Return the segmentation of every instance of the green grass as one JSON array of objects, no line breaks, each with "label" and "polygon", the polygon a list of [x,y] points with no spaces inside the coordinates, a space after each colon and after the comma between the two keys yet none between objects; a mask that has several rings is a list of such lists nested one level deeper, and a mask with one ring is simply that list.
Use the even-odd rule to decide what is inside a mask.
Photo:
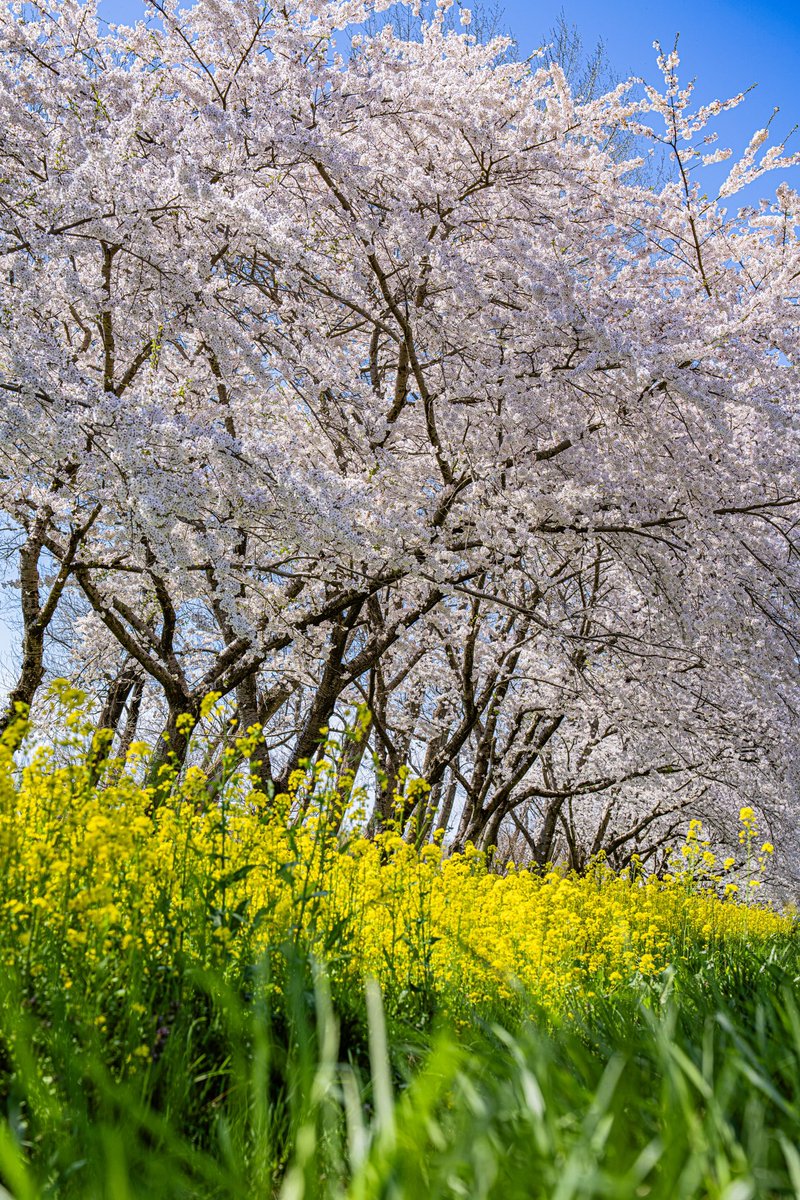
[{"label": "green grass", "polygon": [[48,1197],[113,1200],[264,1197],[371,1200],[418,1200],[442,1197],[561,1200],[582,1197],[742,1200],[800,1195],[800,1015],[797,1001],[800,952],[796,938],[716,960],[698,946],[657,984],[581,1001],[559,1022],[543,1013],[507,1029],[498,1011],[477,1012],[457,1031],[430,1013],[426,997],[383,997],[368,983],[364,993],[333,996],[324,971],[287,946],[235,981],[175,968],[156,1001],[165,1020],[139,1073],[125,1074],[90,1028],[60,1021],[57,1003],[27,994],[9,975],[2,980],[0,1179],[14,1200]]}]

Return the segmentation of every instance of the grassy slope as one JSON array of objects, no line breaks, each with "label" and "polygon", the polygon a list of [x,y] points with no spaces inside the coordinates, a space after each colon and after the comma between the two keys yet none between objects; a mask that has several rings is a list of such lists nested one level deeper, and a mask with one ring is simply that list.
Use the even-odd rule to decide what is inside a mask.
[{"label": "grassy slope", "polygon": [[19,1200],[42,1196],[151,1200],[186,1197],[398,1197],[543,1198],[592,1197],[719,1197],[728,1200],[800,1195],[800,1014],[797,1007],[798,945],[793,938],[763,954],[742,953],[735,962],[712,961],[698,945],[695,957],[656,983],[627,988],[555,1022],[547,1013],[507,1029],[488,1011],[457,1030],[405,1004],[405,1018],[385,1017],[378,989],[341,999],[336,1017],[325,974],[290,951],[283,989],[276,993],[256,974],[247,995],[209,975],[182,979],[182,1002],[160,1056],[136,1079],[120,1083],[98,1049],[59,1022],[59,1012],[37,1013],[4,982],[5,1108],[0,1167],[7,1188]]}]

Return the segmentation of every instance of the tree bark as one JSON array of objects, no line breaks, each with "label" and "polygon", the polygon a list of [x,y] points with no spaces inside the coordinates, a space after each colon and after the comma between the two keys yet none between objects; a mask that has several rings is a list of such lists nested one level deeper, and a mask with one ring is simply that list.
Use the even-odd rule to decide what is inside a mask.
[{"label": "tree bark", "polygon": [[[154,750],[150,765],[148,783],[154,789],[151,807],[153,811],[166,801],[172,790],[175,779],[185,764],[193,728],[199,718],[200,700],[184,695],[178,700],[170,700],[167,722]],[[180,721],[182,716],[188,716],[192,721]]]},{"label": "tree bark", "polygon": [[44,641],[46,632],[71,573],[76,553],[84,536],[96,518],[99,509],[96,508],[83,526],[73,530],[62,555],[59,568],[46,599],[42,603],[39,565],[51,517],[47,510],[38,517],[19,552],[20,570],[21,609],[23,621],[22,663],[17,681],[10,693],[4,710],[0,718],[0,736],[16,719],[19,705],[30,706],[44,677]]},{"label": "tree bark", "polygon": [[136,663],[128,660],[110,683],[98,723],[98,729],[103,730],[108,730],[116,734],[128,700],[141,674],[140,669]]}]

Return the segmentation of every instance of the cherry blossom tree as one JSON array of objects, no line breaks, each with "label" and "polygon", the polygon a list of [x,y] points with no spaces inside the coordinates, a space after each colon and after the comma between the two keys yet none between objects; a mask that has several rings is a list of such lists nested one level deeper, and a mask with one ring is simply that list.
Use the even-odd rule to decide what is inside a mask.
[{"label": "cherry blossom tree", "polygon": [[[186,722],[212,690],[230,698],[242,727],[261,723],[267,737],[253,770],[278,787],[315,751],[321,730],[364,702],[374,714],[369,736],[382,766],[375,821],[387,816],[401,760],[408,758],[433,786],[416,830],[456,825],[455,837],[489,844],[520,821],[539,847],[584,837],[574,806],[614,799],[602,836],[635,845],[638,820],[673,812],[678,778],[694,797],[745,794],[775,813],[797,793],[790,748],[798,717],[798,196],[784,183],[760,210],[730,214],[725,204],[749,181],[795,160],[757,133],[712,200],[704,197],[703,168],[728,156],[714,144],[713,117],[743,97],[695,110],[675,53],[658,55],[662,84],[576,96],[556,61],[515,62],[504,37],[481,41],[440,2],[411,38],[377,18],[389,5],[358,0],[293,0],[278,9],[256,0],[200,0],[191,10],[163,0],[134,28],[104,26],[93,3],[4,4],[0,18],[0,242],[2,249],[0,503],[19,531],[25,653],[16,699],[32,700],[44,671],[44,635],[66,593],[83,609],[76,654],[102,625],[109,683],[99,720],[115,731],[134,702],[161,705],[165,727],[154,764],[187,752]],[[650,147],[673,163],[660,187],[619,146]]]}]

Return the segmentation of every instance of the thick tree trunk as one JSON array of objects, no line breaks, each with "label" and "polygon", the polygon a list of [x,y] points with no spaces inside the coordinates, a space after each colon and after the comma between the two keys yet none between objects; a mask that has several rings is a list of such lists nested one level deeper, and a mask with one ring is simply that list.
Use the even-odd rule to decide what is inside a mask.
[{"label": "thick tree trunk", "polygon": [[488,852],[491,848],[497,847],[501,824],[503,820],[507,815],[506,809],[499,809],[487,822],[478,836],[474,839],[478,847],[484,851]]},{"label": "thick tree trunk", "polygon": [[42,548],[41,538],[31,536],[20,551],[20,581],[23,630],[22,662],[17,682],[9,694],[4,711],[0,717],[0,735],[16,720],[19,706],[30,707],[44,676],[44,637],[49,617],[42,608],[40,600],[39,560]]},{"label": "thick tree trunk", "polygon": [[544,812],[544,817],[541,831],[537,839],[537,852],[536,859],[539,866],[544,866],[553,860],[556,843],[557,826],[565,802],[563,798],[554,797],[549,799]]},{"label": "thick tree trunk", "polygon": [[428,839],[431,832],[435,815],[438,810],[442,788],[441,782],[420,799],[410,815],[408,824],[407,837],[414,842],[418,849],[422,847]]},{"label": "thick tree trunk", "polygon": [[43,638],[31,637],[26,634],[23,650],[23,661],[17,682],[8,697],[4,711],[0,715],[0,736],[16,720],[21,706],[23,711],[29,708],[42,681],[44,675],[43,654]]},{"label": "thick tree trunk", "polygon": [[0,718],[0,735],[16,718],[18,704],[30,706],[44,677],[44,641],[46,633],[71,574],[78,549],[99,513],[99,505],[90,514],[84,525],[73,529],[65,545],[59,551],[60,565],[43,604],[40,592],[41,583],[39,569],[43,548],[50,543],[48,536],[52,514],[47,508],[37,518],[19,552],[21,604],[23,623],[22,665],[17,682],[11,691],[5,708]]},{"label": "thick tree trunk", "polygon": [[[241,681],[236,690],[238,715],[237,736],[246,736],[247,730],[256,725],[262,725],[262,721],[258,696],[257,679],[255,672]],[[271,779],[271,766],[269,754],[262,734],[257,741],[249,762],[251,780],[254,788],[261,789],[268,785]]]},{"label": "thick tree trunk", "polygon": [[[185,764],[193,728],[199,716],[200,702],[192,697],[184,696],[170,703],[167,723],[157,743],[151,760],[148,783],[154,790],[151,808],[155,810],[169,797],[176,779]],[[190,721],[180,720],[186,716],[190,717]]]},{"label": "thick tree trunk", "polygon": [[98,729],[103,730],[109,730],[116,734],[127,703],[136,684],[141,675],[141,668],[134,662],[128,661],[110,683],[98,723]]},{"label": "thick tree trunk", "polygon": [[[433,833],[433,837],[440,831],[443,840],[446,836],[457,792],[457,778],[451,773],[447,788],[441,808],[435,818]],[[458,762],[457,758],[455,764],[457,769]]]},{"label": "thick tree trunk", "polygon": [[345,681],[343,664],[352,628],[363,606],[363,600],[358,600],[344,615],[331,631],[327,657],[322,672],[321,678],[294,748],[280,776],[275,782],[276,792],[287,792],[290,775],[306,760],[310,760],[319,748],[322,727],[327,727],[333,714]]},{"label": "thick tree trunk", "polygon": [[456,834],[452,844],[452,850],[457,853],[463,851],[467,841],[472,840],[474,833],[477,805],[468,792],[464,801],[464,807],[461,814]]},{"label": "thick tree trunk", "polygon": [[354,731],[350,731],[342,756],[336,783],[336,788],[341,800],[340,810],[337,816],[337,828],[340,827],[351,800],[356,777],[360,767],[369,742],[369,720]]},{"label": "thick tree trunk", "polygon": [[140,714],[145,682],[144,677],[140,674],[134,684],[128,704],[124,727],[121,734],[118,753],[121,759],[125,758],[135,738]]},{"label": "thick tree trunk", "polygon": [[375,804],[367,825],[366,836],[373,837],[397,820],[399,815],[396,796],[401,762],[383,740],[379,738],[376,748],[376,756],[379,775],[376,780],[375,795]]},{"label": "thick tree trunk", "polygon": [[[97,736],[89,758],[90,776],[93,784],[97,783],[104,769],[108,767],[111,758],[112,744],[129,698],[141,674],[138,664],[128,660],[110,682],[103,707],[98,721]],[[120,764],[111,767],[112,775],[117,776],[120,771]]]}]

